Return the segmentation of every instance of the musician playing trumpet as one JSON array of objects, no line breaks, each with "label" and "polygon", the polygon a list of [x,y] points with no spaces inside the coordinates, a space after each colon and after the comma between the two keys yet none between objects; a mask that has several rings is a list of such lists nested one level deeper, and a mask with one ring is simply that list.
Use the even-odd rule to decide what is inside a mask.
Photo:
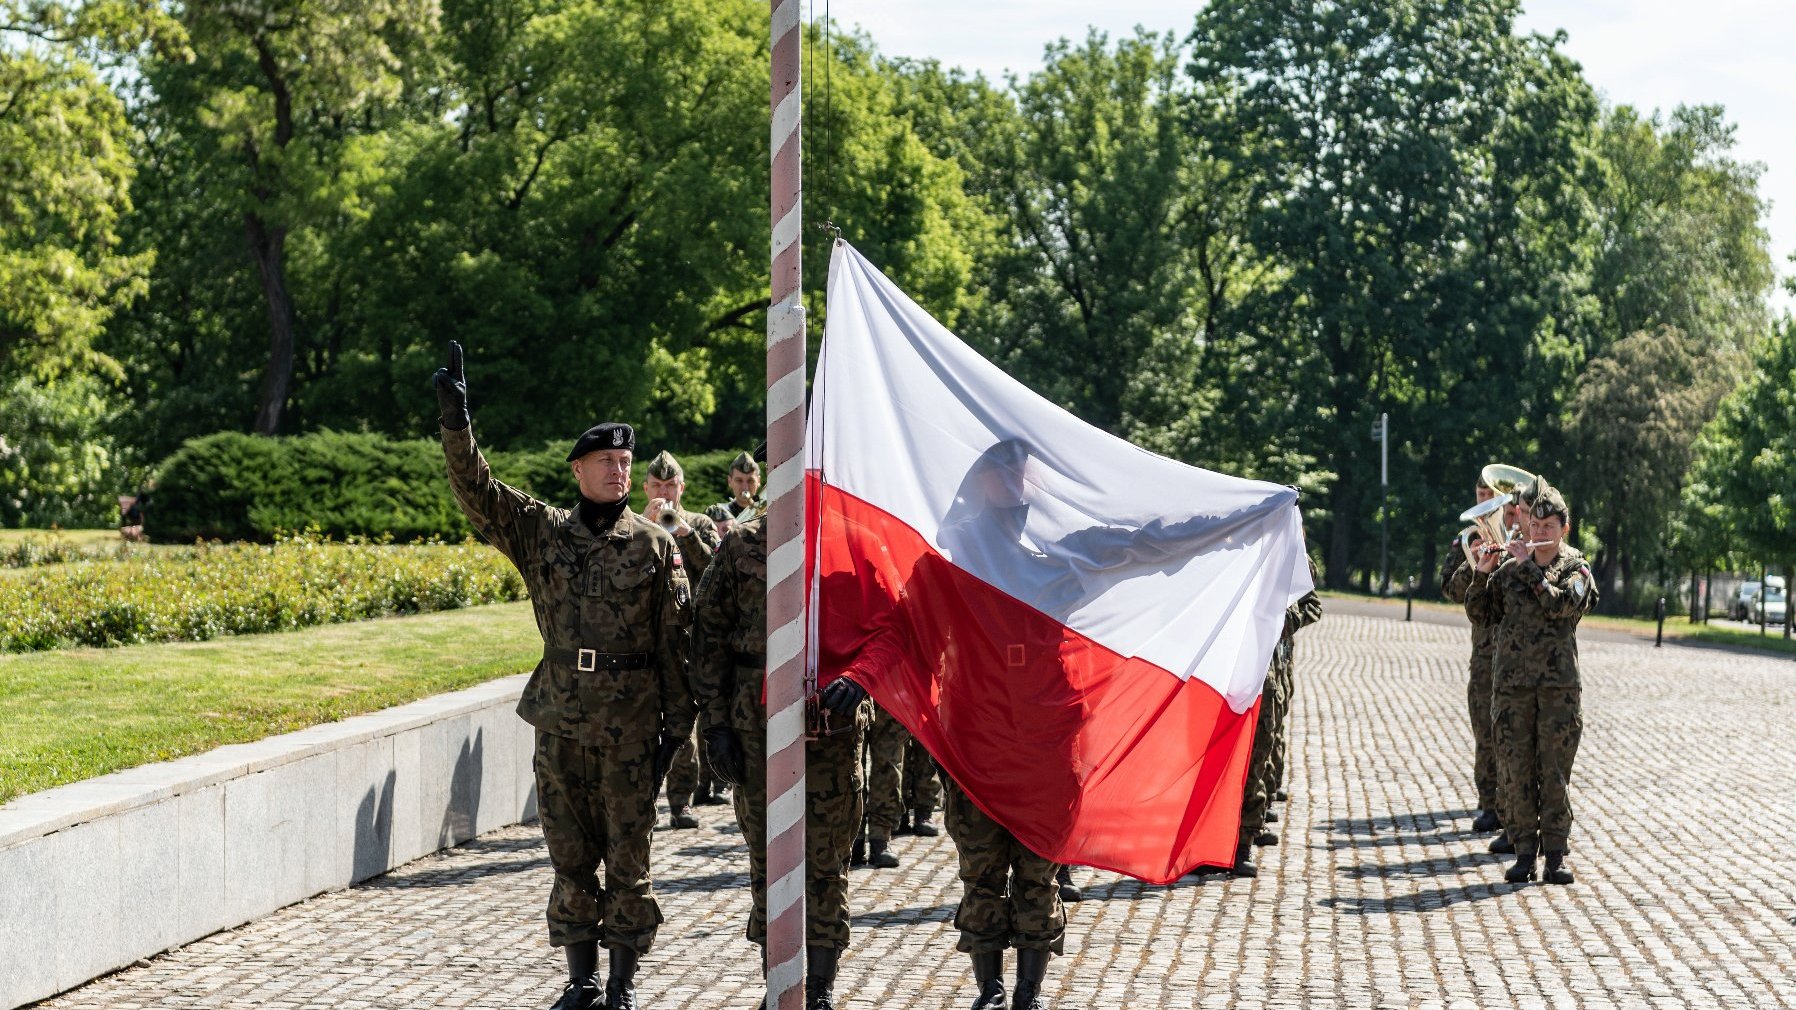
[{"label": "musician playing trumpet", "polygon": [[1499,808],[1517,860],[1504,876],[1513,884],[1535,880],[1537,853],[1545,858],[1545,880],[1555,884],[1571,884],[1574,873],[1565,863],[1572,820],[1569,783],[1581,735],[1581,691],[1575,630],[1582,616],[1594,606],[1598,593],[1583,555],[1563,542],[1570,528],[1570,509],[1559,491],[1538,480],[1530,497],[1526,539],[1510,541],[1503,551],[1481,554],[1466,595],[1467,613],[1495,628],[1492,719],[1499,780]]},{"label": "musician playing trumpet", "polygon": [[[1495,626],[1467,612],[1472,624],[1472,648],[1467,689],[1467,709],[1474,742],[1473,776],[1480,812],[1472,826],[1477,831],[1496,831],[1502,826],[1498,797],[1498,765],[1492,739],[1492,676],[1495,640]],[[1465,604],[1474,573],[1474,564],[1484,550],[1501,551],[1502,543],[1492,543],[1482,531],[1496,525],[1502,531],[1516,531],[1521,521],[1521,493],[1532,486],[1533,475],[1519,468],[1502,464],[1493,464],[1481,470],[1474,489],[1477,504],[1462,519],[1481,511],[1498,494],[1509,500],[1501,506],[1502,520],[1468,527],[1449,548],[1440,577],[1443,594],[1455,603]],[[1493,840],[1493,851],[1505,853],[1511,851],[1505,835]]]}]

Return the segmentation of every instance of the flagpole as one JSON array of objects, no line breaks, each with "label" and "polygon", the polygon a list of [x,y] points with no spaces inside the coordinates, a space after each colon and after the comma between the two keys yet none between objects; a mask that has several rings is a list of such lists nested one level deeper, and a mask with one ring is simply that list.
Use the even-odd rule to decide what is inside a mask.
[{"label": "flagpole", "polygon": [[766,710],[767,991],[766,1010],[801,1010],[804,992],[805,849],[804,680],[806,668],[803,577],[804,541],[804,430],[806,335],[801,286],[802,180],[802,64],[800,0],[771,0],[771,303],[767,323],[766,394],[768,456]]}]

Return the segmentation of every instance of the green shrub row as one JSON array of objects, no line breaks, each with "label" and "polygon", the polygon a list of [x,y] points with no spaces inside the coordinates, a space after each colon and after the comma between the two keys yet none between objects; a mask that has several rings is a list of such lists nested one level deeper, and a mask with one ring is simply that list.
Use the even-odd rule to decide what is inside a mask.
[{"label": "green shrub row", "polygon": [[79,646],[108,647],[143,643],[207,640],[225,635],[287,631],[310,626],[524,599],[527,593],[520,577],[500,554],[479,544],[396,546],[390,544],[329,542],[310,533],[270,544],[208,544],[137,554],[113,561],[79,561],[0,578],[0,652],[25,652]]},{"label": "green shrub row", "polygon": [[[396,440],[372,434],[324,432],[294,437],[270,438],[225,432],[189,441],[158,468],[158,484],[145,516],[146,532],[163,543],[202,539],[271,541],[283,532],[312,528],[331,538],[388,538],[400,542],[432,539],[458,541],[473,533],[450,494],[441,446],[434,439]],[[496,477],[550,503],[571,504],[579,494],[567,462],[565,445],[526,451],[486,451]],[[699,510],[727,496],[727,469],[735,451],[695,454],[681,461],[687,472],[686,506]],[[645,460],[637,462],[633,498],[636,508],[643,506],[640,484]]]}]

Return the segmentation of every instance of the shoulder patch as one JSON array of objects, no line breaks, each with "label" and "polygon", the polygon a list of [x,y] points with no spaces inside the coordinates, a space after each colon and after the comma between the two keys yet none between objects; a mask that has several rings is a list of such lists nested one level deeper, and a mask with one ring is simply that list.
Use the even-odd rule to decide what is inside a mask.
[{"label": "shoulder patch", "polygon": [[680,551],[677,550],[672,553],[672,565],[677,568],[683,567],[683,557]]}]

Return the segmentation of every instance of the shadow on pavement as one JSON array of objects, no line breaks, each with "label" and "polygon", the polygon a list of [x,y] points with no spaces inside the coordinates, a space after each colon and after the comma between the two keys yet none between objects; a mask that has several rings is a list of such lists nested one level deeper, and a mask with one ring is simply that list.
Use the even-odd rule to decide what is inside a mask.
[{"label": "shadow on pavement", "polygon": [[709,892],[730,889],[746,889],[750,883],[746,872],[725,872],[681,878],[657,878],[653,883],[655,890],[669,893],[690,892]]},{"label": "shadow on pavement", "polygon": [[1506,863],[1511,857],[1485,852],[1473,852],[1454,855],[1444,855],[1395,864],[1370,863],[1337,867],[1337,872],[1350,879],[1407,878],[1418,878],[1454,874],[1468,866],[1495,863]]},{"label": "shadow on pavement", "polygon": [[1514,891],[1519,887],[1536,885],[1510,885],[1499,881],[1495,883],[1480,883],[1423,892],[1417,894],[1386,897],[1331,897],[1318,900],[1317,905],[1353,915],[1378,915],[1398,913],[1420,913],[1440,910],[1463,903],[1501,897]]},{"label": "shadow on pavement", "polygon": [[854,915],[851,920],[852,926],[862,928],[893,928],[927,922],[952,922],[957,906],[952,904],[929,906],[914,906],[886,911],[869,911]]}]

